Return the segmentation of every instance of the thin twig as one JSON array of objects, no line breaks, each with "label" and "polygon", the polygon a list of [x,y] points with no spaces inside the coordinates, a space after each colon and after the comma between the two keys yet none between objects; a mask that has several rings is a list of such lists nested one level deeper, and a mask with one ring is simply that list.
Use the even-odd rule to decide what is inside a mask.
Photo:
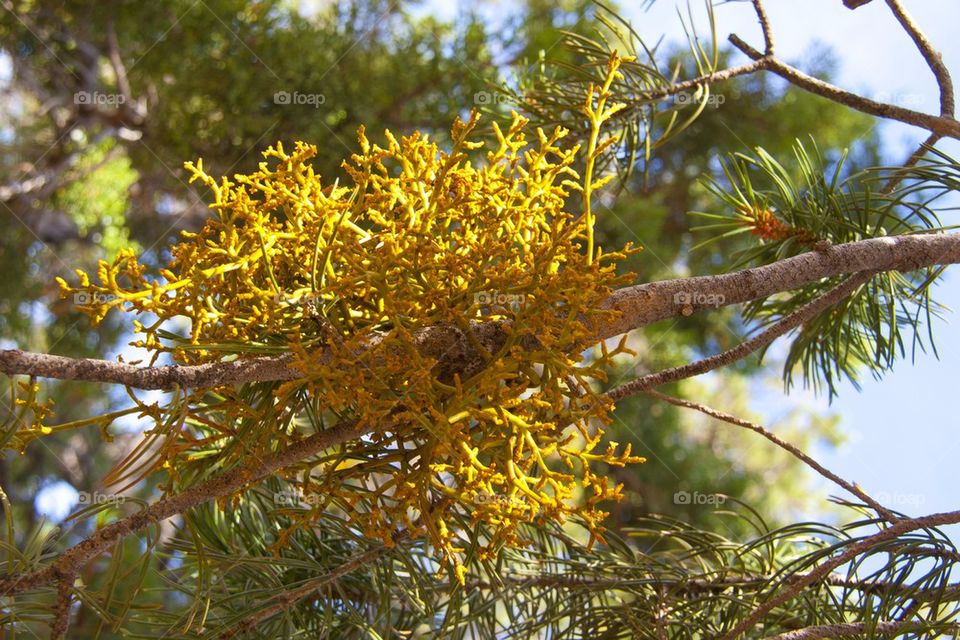
[{"label": "thin twig", "polygon": [[905,631],[915,628],[927,629],[923,623],[915,621],[881,621],[869,623],[843,623],[814,626],[796,630],[768,637],[767,640],[810,640],[820,638],[851,637],[863,637],[868,631],[871,635],[876,633],[889,634]]},{"label": "thin twig", "polygon": [[[656,585],[668,587],[671,594],[696,594],[702,592],[723,592],[732,589],[741,590],[766,588],[777,575],[749,575],[722,577],[714,579],[695,579],[673,578],[653,574],[643,578],[634,578],[622,575],[608,578],[593,578],[578,574],[572,575],[556,574],[524,575],[502,576],[500,582],[478,581],[468,581],[466,586],[470,589],[502,590],[505,586],[516,590],[531,589],[556,588],[572,589],[579,587],[592,591],[607,589],[618,589],[627,590],[631,588]],[[821,580],[824,585],[870,594],[898,594],[909,591],[919,604],[933,598],[943,602],[954,601],[960,598],[960,584],[950,585],[944,589],[931,588],[916,590],[913,585],[878,581],[853,580],[838,574],[832,574]],[[788,584],[804,578],[807,573],[799,573],[783,578]],[[438,584],[437,589],[451,589],[456,585],[448,582]]]},{"label": "thin twig", "polygon": [[692,409],[722,421],[754,431],[797,458],[823,476],[862,500],[890,523],[895,523],[902,520],[870,496],[856,485],[844,480],[828,469],[794,445],[783,440],[760,425],[695,402],[667,395],[651,389],[643,392],[652,397],[667,402],[675,406]]},{"label": "thin twig", "polygon": [[774,56],[774,42],[771,25],[767,14],[763,5],[762,0],[752,0],[753,5],[759,22],[761,27],[765,44],[765,58],[771,58]]},{"label": "thin twig", "polygon": [[731,79],[738,76],[751,74],[764,69],[766,65],[766,59],[759,59],[746,64],[717,71],[674,84],[667,89],[640,94],[642,99],[653,100],[666,98],[679,93],[700,88],[704,85],[710,85]]},{"label": "thin twig", "polygon": [[941,55],[898,0],[886,0],[887,4],[901,25],[911,38],[936,78],[940,91],[940,116],[953,117],[955,113],[954,87],[949,70],[944,63]]},{"label": "thin twig", "polygon": [[807,74],[775,58],[771,58],[756,50],[736,35],[730,35],[728,41],[753,60],[766,59],[764,68],[782,77],[797,87],[858,111],[879,117],[899,121],[926,129],[943,137],[950,137],[960,139],[960,122],[950,116],[933,115],[873,100],[845,90]]},{"label": "thin twig", "polygon": [[107,56],[115,76],[117,87],[121,95],[125,98],[125,102],[133,102],[133,97],[127,74],[126,68],[123,62],[115,27],[115,23],[112,17],[109,17],[106,30]]},{"label": "thin twig", "polygon": [[932,149],[941,138],[938,134],[932,133],[926,138],[895,173],[891,177],[880,191],[882,195],[890,195],[907,174],[907,170],[917,165],[930,149]]},{"label": "thin twig", "polygon": [[258,624],[278,613],[285,610],[311,595],[321,588],[356,570],[361,566],[375,559],[387,551],[386,547],[380,546],[359,554],[333,570],[319,577],[309,580],[304,584],[294,589],[283,591],[271,599],[273,604],[248,616],[238,624],[220,636],[221,640],[228,640],[242,634],[254,630]]}]

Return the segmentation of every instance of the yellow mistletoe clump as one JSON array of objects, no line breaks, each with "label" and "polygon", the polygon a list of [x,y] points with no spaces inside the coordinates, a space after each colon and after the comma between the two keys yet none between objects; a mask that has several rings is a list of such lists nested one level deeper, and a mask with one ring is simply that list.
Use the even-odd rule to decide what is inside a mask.
[{"label": "yellow mistletoe clump", "polygon": [[[600,502],[619,498],[621,489],[596,472],[598,466],[643,461],[602,440],[612,407],[590,388],[619,348],[584,361],[581,354],[595,341],[588,328],[605,319],[599,305],[622,280],[614,271],[624,252],[605,254],[594,246],[590,194],[606,180],[593,181],[593,162],[608,143],[595,134],[620,105],[606,106],[622,58],[613,57],[604,84],[591,88],[584,110],[593,128],[582,178],[574,168],[580,146],[565,147],[562,127],[527,138],[526,120],[516,114],[506,131],[493,124],[496,141],[477,164],[467,154],[485,146],[469,139],[479,116],[454,122],[450,152],[419,133],[397,139],[387,131],[385,147],[374,144],[359,130],[359,152],[343,165],[349,181],[325,185],[310,165],[316,147],[300,142],[289,152],[280,143],[267,150],[257,172],[214,180],[200,163],[186,165],[192,176],[213,191],[213,216],[198,234],[185,233],[160,281],[151,279],[131,251],[100,265],[96,284],[82,271],[78,288],[59,281],[65,295],[85,291],[92,302],[86,310],[98,321],[112,308],[156,316],[147,326],[137,323],[142,345],[188,365],[287,352],[298,375],[290,381],[184,392],[152,435],[166,438],[146,470],[165,469],[173,484],[214,460],[223,467],[285,447],[332,422],[354,420],[367,435],[282,472],[310,508],[290,510],[291,528],[308,525],[317,513],[336,509],[365,533],[391,543],[397,534],[426,537],[456,569],[468,543],[481,559],[501,546],[523,544],[518,525],[581,516],[596,537],[602,532]],[[163,325],[178,316],[190,320],[189,336],[168,334]],[[564,209],[577,192],[586,211],[573,215]]]}]

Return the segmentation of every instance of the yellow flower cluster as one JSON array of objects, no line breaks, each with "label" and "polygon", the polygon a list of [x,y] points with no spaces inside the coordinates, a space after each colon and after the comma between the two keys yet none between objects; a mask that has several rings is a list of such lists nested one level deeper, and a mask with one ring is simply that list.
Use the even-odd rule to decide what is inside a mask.
[{"label": "yellow flower cluster", "polygon": [[[96,285],[81,271],[79,288],[60,281],[64,295],[88,291],[93,302],[86,310],[98,321],[112,308],[156,315],[150,326],[135,325],[144,337],[140,344],[188,364],[283,351],[293,354],[298,379],[264,386],[257,401],[224,387],[197,392],[176,405],[189,419],[177,422],[152,469],[163,467],[173,477],[214,456],[224,465],[301,440],[306,420],[356,420],[369,435],[284,472],[312,507],[292,516],[298,527],[320,510],[337,510],[367,534],[390,543],[398,531],[427,538],[463,577],[459,559],[468,551],[483,559],[504,544],[522,544],[517,527],[524,522],[562,521],[577,513],[597,536],[602,532],[600,502],[620,498],[620,487],[611,485],[596,467],[643,460],[601,443],[611,407],[589,387],[621,347],[583,359],[592,341],[588,327],[603,318],[597,305],[624,281],[614,271],[624,252],[605,254],[593,247],[592,215],[572,215],[564,209],[572,194],[595,189],[591,160],[608,142],[591,137],[588,169],[583,179],[573,167],[580,147],[564,148],[565,130],[537,131],[534,143],[527,141],[526,120],[515,114],[508,130],[492,125],[497,140],[480,163],[468,156],[484,144],[469,140],[479,118],[474,112],[468,122],[455,121],[449,153],[420,133],[397,139],[386,131],[386,146],[377,146],[359,130],[360,152],[343,165],[350,182],[324,185],[309,164],[316,148],[300,142],[289,152],[280,144],[267,150],[258,171],[218,181],[203,172],[202,162],[186,164],[193,177],[213,190],[215,214],[198,234],[185,233],[160,281],[151,280],[132,252],[123,252],[111,263],[101,263]],[[422,332],[440,327],[454,330],[480,354],[481,364],[458,372],[438,367],[443,354],[423,354]],[[618,107],[604,107],[621,58],[612,58],[605,83],[591,89],[585,108],[595,129]],[[191,334],[176,341],[162,326],[178,315],[190,319]],[[479,329],[494,322],[504,334],[493,351],[476,339]]]}]

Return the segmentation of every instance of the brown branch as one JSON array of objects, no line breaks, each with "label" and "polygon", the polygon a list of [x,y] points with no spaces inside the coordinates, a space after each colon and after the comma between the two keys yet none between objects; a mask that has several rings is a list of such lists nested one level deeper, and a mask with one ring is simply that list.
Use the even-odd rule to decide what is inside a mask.
[{"label": "brown branch", "polygon": [[51,623],[50,640],[58,640],[65,638],[69,627],[70,615],[70,611],[73,599],[73,585],[75,578],[71,573],[58,578],[57,583],[57,598],[54,609],[54,616]]},{"label": "brown branch", "polygon": [[794,445],[783,440],[762,426],[701,404],[667,395],[653,390],[646,390],[646,394],[657,399],[667,402],[675,406],[692,409],[722,421],[754,431],[797,458],[821,475],[859,498],[889,522],[894,523],[903,520],[891,512],[854,484],[847,482],[823,466]]},{"label": "brown branch", "polygon": [[764,68],[780,76],[800,88],[861,112],[878,117],[899,121],[926,129],[943,137],[950,137],[960,139],[960,123],[950,115],[940,116],[928,114],[873,100],[845,90],[809,75],[775,58],[769,58],[752,47],[736,35],[731,35],[728,40],[742,52],[754,60],[766,59]]},{"label": "brown branch", "polygon": [[769,22],[764,8],[760,0],[752,0],[764,35],[766,46],[766,55],[749,63],[702,75],[692,79],[673,84],[667,89],[641,94],[644,99],[659,99],[669,97],[685,91],[697,89],[704,85],[709,85],[728,80],[743,75],[751,74],[764,69],[767,63],[767,58],[773,56],[773,40]]},{"label": "brown branch", "polygon": [[845,564],[880,543],[896,538],[901,535],[918,529],[960,523],[960,510],[935,514],[901,521],[851,546],[840,555],[822,564],[803,578],[787,588],[780,590],[777,595],[755,608],[750,615],[724,636],[721,640],[734,640],[753,627],[763,616],[774,608],[783,604],[798,594],[805,587],[826,577],[836,568]]},{"label": "brown branch", "polygon": [[31,353],[18,350],[2,350],[0,354],[0,372],[10,375],[20,374],[46,378],[122,384],[129,387],[141,389],[201,388],[225,384],[237,384],[273,380],[292,380],[299,374],[287,366],[291,359],[289,355],[240,359],[232,361],[198,365],[143,367],[103,360]]},{"label": "brown branch", "polygon": [[928,136],[908,158],[898,170],[893,173],[893,174],[881,190],[880,194],[888,195],[894,191],[894,190],[907,174],[907,170],[917,165],[930,149],[932,149],[941,138],[938,134],[933,133]]},{"label": "brown branch", "polygon": [[758,335],[724,352],[684,365],[645,375],[607,391],[604,396],[614,402],[661,385],[696,376],[740,360],[760,349],[842,300],[868,281],[873,276],[873,272],[862,272],[848,278],[837,286],[781,319]]},{"label": "brown branch", "polygon": [[[593,328],[597,340],[603,340],[658,321],[764,298],[843,274],[880,271],[910,271],[926,267],[960,262],[960,232],[875,238],[842,244],[784,259],[771,264],[725,274],[684,278],[647,283],[618,289],[601,306],[619,313]],[[192,366],[142,367],[102,360],[80,359],[4,349],[0,354],[0,374],[123,384],[132,388],[165,389],[175,387],[202,387],[260,381],[296,379],[301,374],[288,366],[289,355],[254,358]],[[423,329],[415,335],[420,352],[437,359],[439,372],[451,375],[480,360],[476,347],[458,328],[437,326]],[[475,324],[476,339],[489,352],[496,352],[506,338],[508,328],[501,321]],[[327,353],[319,353],[318,358],[328,357]]]},{"label": "brown branch", "polygon": [[118,90],[128,102],[133,100],[131,88],[128,79],[126,67],[123,62],[114,22],[112,16],[108,21],[106,32],[107,56],[115,76]]},{"label": "brown branch", "polygon": [[960,234],[927,234],[875,238],[850,243],[834,245],[822,250],[809,252],[762,266],[720,275],[692,277],[648,283],[620,289],[614,292],[602,306],[622,312],[620,316],[595,329],[599,339],[606,339],[655,322],[680,316],[688,316],[695,312],[747,302],[802,287],[829,277],[865,271],[910,271],[929,266],[960,262]]},{"label": "brown branch", "polygon": [[765,69],[767,59],[763,58],[749,63],[706,74],[671,85],[670,88],[642,94],[642,98],[652,100],[666,98],[682,92],[697,89],[702,86],[725,81],[743,75],[750,74]]},{"label": "brown branch", "polygon": [[916,628],[926,629],[928,625],[915,621],[881,621],[870,623],[842,623],[814,626],[796,630],[768,637],[767,640],[809,640],[819,638],[850,637],[863,637],[866,632],[875,633],[892,634]]},{"label": "brown branch", "polygon": [[943,61],[941,53],[937,51],[927,37],[898,0],[886,0],[887,4],[903,28],[911,38],[936,78],[940,91],[940,115],[946,117],[953,117],[955,113],[955,107],[954,88],[949,70]]},{"label": "brown branch", "polygon": [[759,22],[760,23],[765,44],[765,58],[772,58],[774,55],[774,41],[772,33],[772,29],[764,6],[761,0],[752,0],[753,5]]},{"label": "brown branch", "polygon": [[[757,589],[767,587],[777,575],[750,575],[721,577],[716,579],[689,579],[654,576],[638,579],[622,576],[607,578],[595,578],[579,575],[550,574],[528,575],[515,575],[501,576],[499,583],[477,580],[466,583],[468,589],[502,589],[504,584],[516,589],[559,588],[570,588],[583,587],[591,591],[606,589],[628,589],[634,586],[660,586],[669,588],[669,594],[695,594],[699,592],[722,592],[731,589]],[[830,574],[821,581],[824,585],[871,594],[896,594],[909,591],[913,599],[920,602],[936,599],[942,602],[953,601],[960,598],[960,584],[953,584],[943,589],[933,588],[915,589],[912,585],[891,582],[854,580],[839,574]],[[804,579],[808,574],[800,573],[784,577],[787,584]],[[454,588],[454,583],[443,582],[436,585],[440,590]]]},{"label": "brown branch", "polygon": [[921,557],[936,557],[955,563],[960,563],[960,553],[946,549],[937,549],[919,548],[917,549],[908,549],[903,551],[903,555]]},{"label": "brown branch", "polygon": [[[137,389],[206,388],[213,386],[256,382],[294,380],[304,375],[292,364],[293,354],[244,358],[200,365],[174,365],[155,367],[142,367],[104,360],[68,357],[27,352],[19,350],[0,350],[0,372],[9,375],[28,375],[37,377],[121,384]],[[457,327],[436,325],[418,330],[414,337],[414,344],[424,356],[435,358],[439,362],[437,373],[440,378],[449,377],[453,371],[461,372],[481,359],[472,341]],[[500,322],[475,323],[473,328],[477,342],[490,352],[497,352],[507,337]],[[319,350],[315,357],[315,363],[324,364],[330,362],[330,351]],[[381,343],[383,336],[374,336],[366,342],[365,349],[373,349]]]},{"label": "brown branch", "polygon": [[92,535],[61,554],[51,565],[33,572],[0,578],[0,595],[19,593],[43,584],[47,584],[66,575],[74,575],[88,562],[123,537],[217,497],[228,495],[278,470],[292,465],[312,455],[332,447],[355,439],[374,430],[371,426],[348,420],[315,434],[275,454],[223,472],[180,493],[157,501],[145,509],[99,529]]}]

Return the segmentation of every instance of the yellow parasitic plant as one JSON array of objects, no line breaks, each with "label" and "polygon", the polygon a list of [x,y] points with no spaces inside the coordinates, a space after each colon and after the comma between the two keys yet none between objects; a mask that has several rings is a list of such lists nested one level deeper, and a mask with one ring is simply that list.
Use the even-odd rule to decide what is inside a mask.
[{"label": "yellow parasitic plant", "polygon": [[[166,407],[141,407],[156,423],[141,446],[111,476],[115,482],[161,471],[171,492],[198,478],[207,467],[228,468],[293,444],[329,420],[355,420],[368,435],[281,472],[297,489],[301,509],[287,509],[290,524],[277,541],[325,510],[336,510],[366,534],[392,544],[396,534],[427,538],[463,581],[465,547],[483,559],[504,545],[523,545],[519,524],[581,517],[597,540],[602,532],[601,502],[619,499],[621,489],[596,468],[643,460],[602,441],[612,406],[589,386],[623,345],[582,357],[594,341],[588,327],[605,316],[599,305],[623,280],[614,269],[627,250],[605,254],[594,246],[590,194],[606,180],[593,180],[596,155],[613,141],[599,139],[601,126],[621,105],[607,104],[623,58],[613,56],[602,84],[590,88],[583,112],[592,127],[584,177],[574,169],[580,146],[564,147],[565,130],[541,131],[528,142],[525,119],[515,114],[507,130],[492,124],[497,141],[479,164],[467,156],[485,145],[469,140],[479,115],[454,122],[449,153],[419,133],[397,139],[388,130],[384,147],[371,143],[360,128],[358,153],[342,165],[350,181],[325,185],[309,165],[317,149],[300,141],[289,151],[278,142],[254,173],[216,180],[203,171],[202,161],[185,165],[193,178],[211,188],[213,215],[199,233],[184,233],[159,281],[151,278],[131,250],[100,264],[95,282],[80,270],[78,287],[59,281],[64,296],[85,292],[91,303],[83,308],[98,322],[112,309],[150,316],[150,323],[135,322],[141,345],[188,365],[288,352],[297,378],[283,382],[179,391]],[[423,330],[448,327],[472,344],[481,361],[462,369],[439,366],[444,354],[422,352]],[[492,351],[474,337],[492,322],[503,336]],[[163,327],[178,316],[189,320],[189,335],[175,336]],[[581,215],[569,214],[564,207],[577,191],[586,205]]]}]

